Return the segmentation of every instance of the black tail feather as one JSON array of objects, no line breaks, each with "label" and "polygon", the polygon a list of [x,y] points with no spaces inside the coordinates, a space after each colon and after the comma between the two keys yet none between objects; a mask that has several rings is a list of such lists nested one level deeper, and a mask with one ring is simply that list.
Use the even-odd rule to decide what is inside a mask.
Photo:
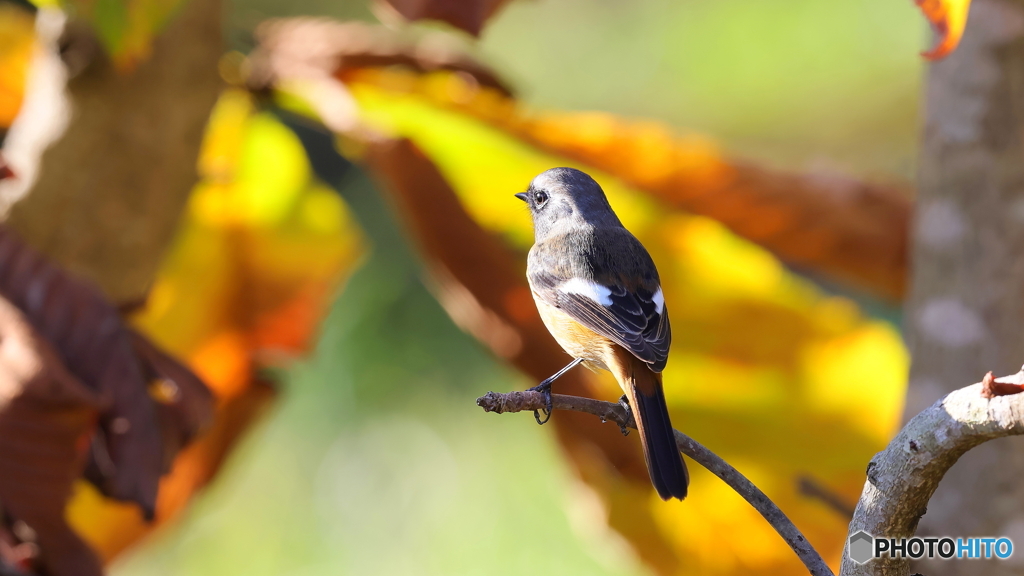
[{"label": "black tail feather", "polygon": [[630,399],[635,418],[640,432],[646,461],[653,484],[663,501],[674,497],[682,500],[686,497],[689,480],[687,469],[677,446],[660,382],[658,382],[652,394],[644,394],[635,388]]}]

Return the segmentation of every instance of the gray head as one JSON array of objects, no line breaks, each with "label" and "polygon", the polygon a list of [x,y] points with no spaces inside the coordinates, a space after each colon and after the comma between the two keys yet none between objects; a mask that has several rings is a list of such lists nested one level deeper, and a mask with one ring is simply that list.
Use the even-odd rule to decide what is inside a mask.
[{"label": "gray head", "polygon": [[535,177],[526,191],[515,196],[528,203],[534,225],[536,239],[540,240],[550,235],[568,232],[575,227],[591,226],[593,227],[622,226],[607,200],[599,184],[587,174],[579,170],[564,167],[550,169]]}]

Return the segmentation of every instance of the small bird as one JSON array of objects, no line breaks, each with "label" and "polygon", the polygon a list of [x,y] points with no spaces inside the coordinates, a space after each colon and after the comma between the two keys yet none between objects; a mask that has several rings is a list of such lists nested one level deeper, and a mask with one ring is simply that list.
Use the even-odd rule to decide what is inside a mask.
[{"label": "small bird", "polygon": [[620,385],[638,426],[651,481],[663,500],[686,497],[689,476],[675,441],[663,391],[661,373],[666,365],[671,337],[668,315],[657,269],[645,247],[621,224],[598,183],[586,173],[572,168],[554,168],[535,177],[527,191],[514,195],[529,204],[536,240],[528,255],[527,278],[540,315],[553,337],[574,361],[533,389],[549,394],[552,381],[580,363],[592,369],[610,370]]}]

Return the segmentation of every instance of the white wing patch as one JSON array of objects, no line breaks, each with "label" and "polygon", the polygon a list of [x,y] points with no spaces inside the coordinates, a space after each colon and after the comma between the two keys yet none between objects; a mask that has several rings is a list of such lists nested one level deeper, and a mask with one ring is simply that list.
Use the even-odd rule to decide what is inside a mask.
[{"label": "white wing patch", "polygon": [[664,296],[662,290],[660,286],[654,294],[652,298],[656,305],[656,309],[658,314],[662,314],[664,310]]},{"label": "white wing patch", "polygon": [[585,297],[606,307],[611,306],[612,304],[610,289],[597,283],[579,278],[573,278],[562,283],[558,289],[566,293],[575,294]]}]

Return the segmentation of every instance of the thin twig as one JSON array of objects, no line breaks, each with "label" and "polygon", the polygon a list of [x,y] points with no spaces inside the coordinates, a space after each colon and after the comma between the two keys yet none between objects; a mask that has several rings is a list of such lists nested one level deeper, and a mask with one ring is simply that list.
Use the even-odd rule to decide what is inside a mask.
[{"label": "thin twig", "polygon": [[[676,430],[675,437],[680,451],[716,475],[739,494],[761,514],[793,550],[813,576],[833,576],[833,572],[807,540],[776,504],[732,466],[696,441]],[[592,414],[606,421],[612,421],[623,427],[636,428],[635,423],[621,405],[587,398],[552,394],[552,407],[557,410],[568,410]],[[544,394],[532,391],[518,391],[507,393],[490,392],[477,399],[477,404],[486,411],[500,413],[539,410],[545,407]]]},{"label": "thin twig", "polygon": [[814,478],[808,475],[802,475],[797,480],[800,494],[820,501],[832,510],[841,516],[845,522],[849,522],[852,518],[854,513],[854,505],[849,503],[841,496]]}]

